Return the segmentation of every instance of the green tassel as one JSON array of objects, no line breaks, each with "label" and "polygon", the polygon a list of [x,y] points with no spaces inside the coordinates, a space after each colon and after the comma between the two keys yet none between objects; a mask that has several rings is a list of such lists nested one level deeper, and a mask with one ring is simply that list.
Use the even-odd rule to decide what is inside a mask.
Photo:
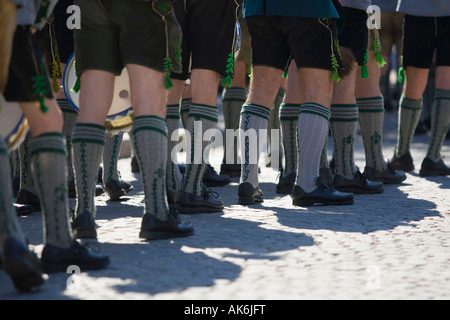
[{"label": "green tassel", "polygon": [[282,75],[283,78],[287,78],[288,76],[288,71],[284,71]]},{"label": "green tassel", "polygon": [[386,64],[386,62],[383,58],[380,53],[380,44],[378,40],[376,38],[373,43],[374,51],[375,58],[378,64],[382,67]]},{"label": "green tassel", "polygon": [[173,69],[173,66],[172,61],[170,57],[166,57],[163,61],[163,69],[166,73],[165,82],[165,86],[167,90],[173,87],[173,84],[171,79],[170,76]]},{"label": "green tassel", "polygon": [[337,61],[336,57],[334,53],[332,53],[331,58],[331,64],[333,69],[331,73],[331,78],[334,82],[338,82],[341,80],[339,75],[338,73],[338,69],[339,65]]},{"label": "green tassel", "polygon": [[57,82],[57,80],[60,76],[61,75],[60,68],[57,61],[53,61],[52,64],[52,70],[53,88],[54,92],[57,93],[59,92],[59,86]]},{"label": "green tassel", "polygon": [[368,79],[369,77],[367,66],[365,64],[361,66],[361,77],[364,79]]},{"label": "green tassel", "polygon": [[77,77],[76,81],[72,89],[71,88],[72,92],[77,93],[80,91],[81,84],[80,83],[80,79],[81,78]]},{"label": "green tassel", "polygon": [[47,78],[41,75],[39,76],[33,77],[33,84],[34,90],[35,88],[34,94],[39,97],[40,108],[43,113],[45,113],[49,110],[47,106],[45,106],[45,96],[48,92],[47,87]]},{"label": "green tassel", "polygon": [[234,69],[235,63],[234,54],[232,53],[230,53],[227,58],[226,71],[227,76],[222,80],[222,84],[224,87],[228,84],[230,88],[232,85],[232,76],[234,73]]},{"label": "green tassel", "polygon": [[403,83],[405,79],[405,73],[404,68],[403,66],[399,68],[398,73],[398,80],[396,80],[400,83]]}]

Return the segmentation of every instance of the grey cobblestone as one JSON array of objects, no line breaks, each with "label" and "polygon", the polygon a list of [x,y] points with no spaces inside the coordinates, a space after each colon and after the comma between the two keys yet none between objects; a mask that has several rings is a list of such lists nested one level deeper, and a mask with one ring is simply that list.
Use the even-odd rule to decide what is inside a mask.
[{"label": "grey cobblestone", "polygon": [[[353,206],[301,208],[293,207],[290,196],[280,196],[275,193],[277,171],[261,166],[261,187],[266,199],[264,203],[250,207],[237,206],[237,178],[228,186],[213,189],[219,192],[227,207],[219,214],[182,215],[182,219],[194,223],[195,234],[187,238],[149,242],[141,241],[138,237],[143,207],[143,192],[139,174],[131,174],[130,158],[122,158],[119,164],[123,179],[133,182],[135,189],[122,202],[109,202],[106,196],[97,197],[98,248],[110,254],[112,262],[108,268],[100,271],[80,273],[78,285],[66,285],[71,274],[62,273],[49,275],[47,283],[34,293],[20,294],[15,291],[10,280],[4,272],[0,271],[0,299],[202,299],[256,299],[450,299],[450,226],[449,177],[422,178],[417,174],[429,140],[426,134],[415,137],[412,152],[417,168],[402,185],[386,185],[384,194],[377,195],[357,195]],[[42,249],[42,219],[38,212],[20,220],[32,247],[39,255]],[[396,114],[387,112],[384,151],[386,159],[392,156],[396,139]],[[360,168],[364,169],[364,154],[360,137],[356,146],[355,159]],[[442,152],[450,165],[450,147],[447,139]]]}]

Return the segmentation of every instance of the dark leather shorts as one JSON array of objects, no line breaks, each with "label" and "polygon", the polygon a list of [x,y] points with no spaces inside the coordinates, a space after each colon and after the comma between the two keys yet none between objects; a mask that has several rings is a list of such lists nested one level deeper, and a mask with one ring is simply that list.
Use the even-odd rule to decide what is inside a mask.
[{"label": "dark leather shorts", "polygon": [[434,52],[436,51],[436,66],[450,66],[450,16],[444,17],[424,17],[405,15],[403,52],[403,67],[410,66],[420,68],[430,68],[432,64]]},{"label": "dark leather shorts", "polygon": [[365,61],[365,54],[369,44],[369,30],[367,27],[367,22],[368,16],[367,12],[363,10],[346,7],[344,7],[345,17],[345,23],[344,28],[342,32],[339,37],[339,42],[340,46],[345,47],[351,49],[352,52],[358,65],[363,65]]},{"label": "dark leather shorts", "polygon": [[[6,101],[31,102],[39,100],[40,95],[44,96],[49,99],[53,98],[53,94],[49,79],[48,69],[40,49],[28,26],[19,26],[16,30],[14,37],[12,54],[10,63],[8,80],[6,86],[4,94]],[[35,81],[38,77],[42,80],[40,94],[36,93]]]},{"label": "dark leather shorts", "polygon": [[247,23],[251,37],[252,51],[252,65],[258,65],[267,66],[286,71],[288,69],[291,59],[294,59],[298,68],[312,68],[329,70],[333,70],[331,55],[334,54],[337,60],[339,67],[343,67],[338,48],[336,48],[337,38],[336,19],[303,18],[295,17],[269,16],[251,16],[247,18]]}]

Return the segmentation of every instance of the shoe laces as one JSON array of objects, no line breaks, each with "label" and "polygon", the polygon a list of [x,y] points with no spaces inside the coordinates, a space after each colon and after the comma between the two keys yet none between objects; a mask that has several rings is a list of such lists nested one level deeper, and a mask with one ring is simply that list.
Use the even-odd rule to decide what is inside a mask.
[{"label": "shoe laces", "polygon": [[220,197],[219,193],[216,192],[211,189],[207,189],[205,185],[202,184],[202,194],[208,198],[211,197],[216,199]]}]

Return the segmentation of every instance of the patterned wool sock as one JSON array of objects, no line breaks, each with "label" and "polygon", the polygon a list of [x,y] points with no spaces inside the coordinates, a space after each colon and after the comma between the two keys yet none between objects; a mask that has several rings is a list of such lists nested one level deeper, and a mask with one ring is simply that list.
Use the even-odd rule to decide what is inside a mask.
[{"label": "patterned wool sock", "polygon": [[280,107],[279,117],[280,121],[281,133],[283,144],[285,163],[283,169],[283,175],[286,176],[292,173],[296,174],[297,168],[297,159],[298,153],[297,146],[297,142],[298,118],[301,106],[301,104],[290,104],[282,103]]},{"label": "patterned wool sock", "polygon": [[168,219],[169,212],[167,200],[166,185],[167,147],[167,127],[164,119],[156,116],[140,116],[135,118],[132,125],[133,145],[134,151],[139,163],[145,195],[145,209],[144,213],[151,214],[164,221]]},{"label": "patterned wool sock", "polygon": [[182,123],[183,128],[187,129],[188,125],[188,119],[190,107],[192,103],[192,99],[190,98],[185,98],[180,100],[180,115]]},{"label": "patterned wool sock", "polygon": [[[218,110],[216,106],[212,106],[197,104],[192,104],[190,108],[188,122],[188,131],[191,135],[191,143],[190,154],[186,155],[191,158],[186,160],[186,171],[184,177],[183,191],[185,192],[192,193],[197,196],[200,196],[202,192],[202,180],[206,168],[208,157],[204,157],[206,144],[203,140],[203,135],[206,130],[216,128],[218,117]],[[202,148],[197,150],[196,150],[195,146],[201,143]],[[201,150],[202,154],[197,154],[196,158],[196,152],[200,152]],[[199,127],[201,124],[201,131]]]},{"label": "patterned wool sock", "polygon": [[355,104],[333,104],[331,107],[331,121],[330,121],[334,144],[335,173],[347,179],[353,179],[354,176],[357,170],[354,161],[354,145],[358,120],[358,106]]},{"label": "patterned wool sock", "polygon": [[63,126],[63,133],[66,138],[67,161],[68,175],[68,181],[74,180],[74,171],[72,161],[72,148],[71,143],[74,127],[78,119],[78,112],[75,110],[67,99],[57,99],[58,106],[59,106],[63,114],[64,125]]},{"label": "patterned wool sock", "polygon": [[[240,183],[248,182],[251,183],[254,188],[258,187],[259,182],[258,175],[259,151],[260,139],[261,139],[259,130],[267,130],[269,115],[270,117],[270,109],[263,106],[250,103],[245,103],[242,107],[240,123],[240,128],[244,136],[240,135],[240,140],[242,160]],[[253,135],[255,139],[251,139]]]},{"label": "patterned wool sock", "polygon": [[69,248],[73,243],[73,238],[69,221],[69,210],[67,184],[67,167],[65,137],[59,133],[47,133],[36,137],[30,138],[29,144],[30,148],[30,158],[33,174],[33,176],[40,200],[44,222],[44,243],[53,245],[62,248]]},{"label": "patterned wool sock", "polygon": [[123,140],[123,132],[120,132],[112,137],[108,135],[105,138],[105,144],[103,152],[103,182],[105,183],[109,180],[113,179],[116,180],[120,180],[120,174],[118,170],[118,162],[121,148]]},{"label": "patterned wool sock", "polygon": [[[229,88],[225,88],[222,93],[222,107],[225,125],[225,129],[231,129],[234,131],[239,129],[240,113],[243,104],[244,104],[248,94],[248,90],[245,88],[240,88],[233,87]],[[233,156],[234,154],[233,164],[237,164],[238,154],[238,144],[235,138],[234,140],[233,147]],[[224,160],[227,156],[227,148],[226,133],[225,131],[224,140]],[[228,152],[232,152],[229,149]]]},{"label": "patterned wool sock", "polygon": [[[180,128],[180,104],[174,105],[167,105],[166,112],[166,122],[168,137],[168,143],[167,172],[167,188],[172,191],[176,192],[180,192],[182,188],[182,176],[180,172],[177,160],[177,153],[176,147],[179,142],[178,139],[172,142],[172,134]],[[177,134],[177,139],[179,136]]]},{"label": "patterned wool sock", "polygon": [[75,180],[77,196],[77,201],[75,215],[78,215],[84,212],[89,212],[95,219],[96,212],[95,201],[95,188],[98,178],[98,171],[102,158],[105,141],[105,127],[97,124],[81,123],[77,123],[74,128],[72,139],[72,152],[75,175]]},{"label": "patterned wool sock", "polygon": [[427,157],[434,161],[434,162],[438,162],[441,158],[441,148],[450,126],[450,90],[436,89],[435,94],[434,101],[432,109],[432,120],[430,141],[427,152]]},{"label": "patterned wool sock", "polygon": [[319,176],[319,172],[320,160],[325,140],[327,136],[329,127],[330,111],[329,109],[321,105],[314,103],[306,103],[301,106],[298,119],[298,163],[296,185],[300,186],[305,192],[313,192],[317,187],[316,181]]},{"label": "patterned wool sock", "polygon": [[[283,101],[285,94],[285,88],[279,88],[276,97],[272,106],[271,113],[268,120],[268,132],[267,139],[270,152],[273,151],[279,155],[282,153],[282,146],[283,144],[281,134],[279,134],[279,140],[272,143],[272,139],[271,130],[281,130],[280,124],[280,120],[279,118],[281,105]],[[270,154],[267,155],[270,156]]]},{"label": "patterned wool sock", "polygon": [[356,100],[359,110],[359,117],[361,133],[365,151],[366,165],[379,171],[385,171],[388,167],[383,155],[383,136],[384,114],[384,101],[383,97],[373,97],[371,98],[360,98]]},{"label": "patterned wool sock", "polygon": [[19,147],[20,167],[20,189],[28,191],[37,196],[37,189],[36,189],[33,181],[33,177],[30,164],[29,153],[29,142],[31,135],[29,132],[26,137]]},{"label": "patterned wool sock", "polygon": [[423,99],[417,100],[409,99],[403,96],[402,96],[400,100],[399,116],[398,133],[398,139],[395,154],[398,157],[400,157],[408,152],[409,152],[415,130],[420,119],[421,112],[423,103]]},{"label": "patterned wool sock", "polygon": [[17,219],[16,210],[13,204],[13,196],[11,187],[11,174],[7,148],[2,137],[0,135],[0,178],[2,176],[3,186],[0,190],[0,246],[4,247],[3,244],[6,239],[13,238],[25,243],[25,237],[21,230],[19,223]]}]

